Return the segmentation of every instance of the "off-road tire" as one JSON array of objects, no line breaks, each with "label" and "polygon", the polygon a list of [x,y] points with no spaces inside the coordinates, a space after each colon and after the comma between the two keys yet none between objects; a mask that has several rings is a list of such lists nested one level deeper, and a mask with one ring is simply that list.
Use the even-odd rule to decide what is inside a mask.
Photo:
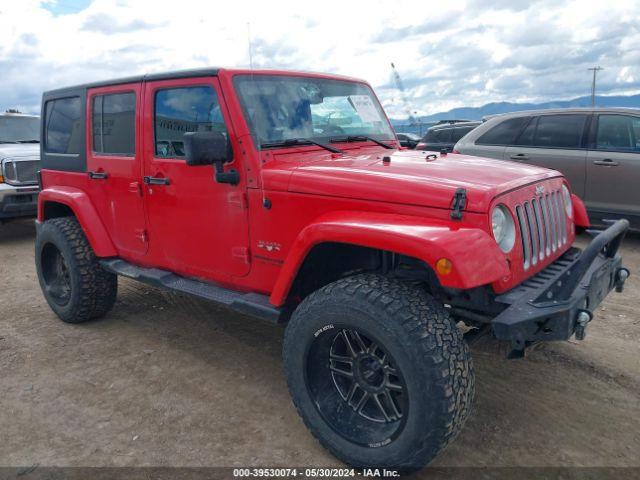
[{"label": "off-road tire", "polygon": [[[382,275],[364,274],[342,279],[326,286],[308,296],[296,309],[286,329],[283,349],[284,367],[288,385],[295,405],[305,424],[322,445],[347,464],[357,468],[390,468],[405,472],[418,470],[428,463],[458,435],[470,413],[474,394],[474,370],[468,347],[462,335],[443,306],[421,288]],[[408,393],[408,411],[403,429],[389,444],[371,446],[355,443],[341,435],[325,419],[307,384],[309,376],[306,363],[313,342],[335,329],[334,325],[349,325],[367,332],[380,341],[392,357],[404,377]]]},{"label": "off-road tire", "polygon": [[[72,217],[61,217],[45,221],[39,228],[35,244],[35,253],[37,273],[44,296],[50,306],[60,319],[68,323],[79,323],[104,316],[113,306],[116,300],[117,292],[117,275],[109,272],[102,268],[81,227],[76,218]],[[62,256],[67,268],[70,287],[70,293],[68,301],[63,304],[55,299],[47,290],[47,286],[43,270],[43,262],[46,262],[46,255],[55,248]]]}]

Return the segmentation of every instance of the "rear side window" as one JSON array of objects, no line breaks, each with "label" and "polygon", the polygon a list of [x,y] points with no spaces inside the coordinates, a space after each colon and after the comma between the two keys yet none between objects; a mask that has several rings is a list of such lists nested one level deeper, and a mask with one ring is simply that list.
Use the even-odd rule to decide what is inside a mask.
[{"label": "rear side window", "polygon": [[549,115],[541,116],[538,120],[533,145],[537,147],[556,148],[580,148],[582,144],[582,139],[587,116],[585,115]]},{"label": "rear side window", "polygon": [[640,117],[627,116],[623,115],[600,115],[598,119],[598,125],[596,139],[596,148],[604,150],[640,151]]},{"label": "rear side window", "polygon": [[450,128],[443,128],[439,129],[436,129],[428,131],[423,142],[428,143],[450,143],[451,139],[451,135],[452,129]]},{"label": "rear side window", "polygon": [[93,151],[97,153],[127,155],[135,155],[135,117],[136,95],[132,92],[114,94],[98,95],[94,97],[92,107]]},{"label": "rear side window", "polygon": [[535,117],[534,116],[515,141],[513,145],[524,146],[532,146],[534,141],[534,137],[537,125],[538,117]]},{"label": "rear side window", "polygon": [[47,101],[45,108],[45,134],[44,142],[45,152],[49,153],[66,154],[81,154],[83,142],[82,135],[82,124],[83,118],[80,97],[70,97]]},{"label": "rear side window", "polygon": [[185,156],[183,140],[183,135],[187,132],[207,132],[216,131],[221,133],[228,138],[227,131],[223,118],[219,101],[214,88],[210,86],[194,86],[159,90],[155,97],[155,153],[157,157],[168,158],[180,158]]},{"label": "rear side window", "polygon": [[529,118],[530,117],[518,117],[505,120],[487,131],[476,140],[476,144],[483,145],[511,145],[522,128]]},{"label": "rear side window", "polygon": [[457,142],[464,136],[472,130],[475,128],[473,127],[458,127],[453,130],[453,132],[451,138],[451,142],[455,143],[456,142]]}]

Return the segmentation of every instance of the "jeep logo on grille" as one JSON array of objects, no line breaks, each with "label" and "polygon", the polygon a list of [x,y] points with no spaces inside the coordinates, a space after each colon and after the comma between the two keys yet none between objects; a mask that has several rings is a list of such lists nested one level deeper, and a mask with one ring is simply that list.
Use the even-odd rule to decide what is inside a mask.
[{"label": "jeep logo on grille", "polygon": [[538,185],[537,187],[536,185],[535,191],[536,195],[541,195],[543,194],[545,189],[543,185]]}]

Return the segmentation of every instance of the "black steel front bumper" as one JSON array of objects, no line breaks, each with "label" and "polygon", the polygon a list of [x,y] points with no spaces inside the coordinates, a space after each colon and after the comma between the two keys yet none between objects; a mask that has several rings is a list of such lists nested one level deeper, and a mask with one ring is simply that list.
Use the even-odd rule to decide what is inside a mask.
[{"label": "black steel front bumper", "polygon": [[510,341],[514,352],[523,352],[526,346],[535,342],[550,340],[567,340],[575,333],[577,338],[583,339],[586,326],[591,319],[596,308],[614,287],[621,292],[629,271],[622,266],[618,250],[629,227],[628,220],[618,220],[605,230],[600,232],[590,231],[595,237],[583,251],[577,248],[572,248],[556,261],[537,274],[510,291],[496,297],[496,301],[508,305],[491,323],[493,334],[497,339]]}]

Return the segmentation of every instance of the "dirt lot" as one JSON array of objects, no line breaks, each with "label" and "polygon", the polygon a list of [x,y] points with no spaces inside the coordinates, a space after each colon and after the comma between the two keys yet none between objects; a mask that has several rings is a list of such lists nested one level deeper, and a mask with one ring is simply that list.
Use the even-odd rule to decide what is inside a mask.
[{"label": "dirt lot", "polygon": [[[61,323],[46,305],[39,289],[33,263],[34,224],[31,220],[0,225],[0,465],[9,466],[294,466],[339,464],[309,435],[290,402],[281,367],[282,328],[256,321],[186,296],[169,293],[121,279],[118,303],[107,319],[76,326]],[[525,360],[506,360],[500,345],[486,338],[473,347],[477,376],[475,413],[458,439],[435,461],[436,466],[480,465],[529,466],[640,466],[640,318],[637,301],[640,296],[640,275],[634,275],[623,295],[613,293],[599,310],[584,342],[549,344],[536,349]],[[640,271],[640,235],[629,238],[624,248],[626,263],[634,273]]]}]

